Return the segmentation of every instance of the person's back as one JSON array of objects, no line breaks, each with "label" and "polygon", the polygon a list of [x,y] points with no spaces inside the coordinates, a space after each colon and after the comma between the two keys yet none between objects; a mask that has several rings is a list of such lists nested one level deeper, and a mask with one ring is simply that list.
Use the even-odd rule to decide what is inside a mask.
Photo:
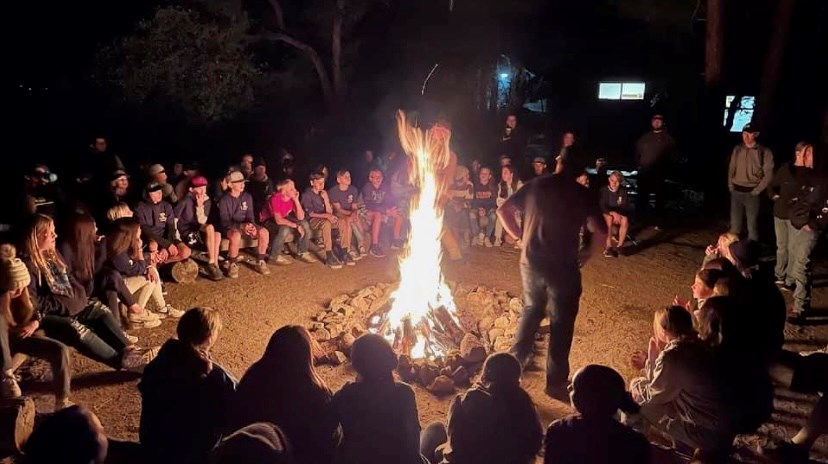
[{"label": "person's back", "polygon": [[384,464],[393,463],[406,464],[421,463],[418,440],[419,434],[419,425],[414,431],[414,440],[411,444],[411,424],[418,424],[416,403],[413,390],[407,384],[389,381],[385,383],[373,383],[355,382],[346,384],[334,396],[334,403],[342,428],[343,438],[339,451],[339,464]]},{"label": "person's back", "polygon": [[598,206],[586,187],[579,184],[572,178],[561,176],[541,176],[525,184],[513,197],[520,197],[518,201],[524,205],[524,223],[522,240],[525,245],[521,261],[530,264],[534,269],[556,272],[574,271],[578,269],[579,231],[592,211],[596,217],[600,217]]},{"label": "person's back", "polygon": [[[235,381],[219,366],[213,364],[209,356],[209,344],[216,340],[219,325],[215,311],[208,308],[189,309],[180,320],[178,329],[179,339],[170,339],[163,345],[156,358],[145,368],[142,379],[138,386],[142,399],[139,437],[148,459],[156,463],[194,464],[204,462],[207,454],[218,442],[226,426],[227,418],[226,412],[235,391]],[[192,329],[193,325],[208,326],[205,315],[199,321],[198,312],[209,315],[209,329]],[[194,337],[181,335],[195,332]]]},{"label": "person's back", "polygon": [[462,395],[458,395],[452,403],[449,414],[448,430],[449,440],[443,451],[443,464],[534,464],[542,439],[543,433],[534,405],[527,393],[518,387],[505,392],[495,393],[485,386],[477,384]]},{"label": "person's back", "polygon": [[578,415],[575,415],[552,422],[546,432],[545,445],[546,450],[544,464],[645,464],[651,461],[649,444],[645,437],[632,429],[620,423],[611,417],[601,417],[591,418]]}]

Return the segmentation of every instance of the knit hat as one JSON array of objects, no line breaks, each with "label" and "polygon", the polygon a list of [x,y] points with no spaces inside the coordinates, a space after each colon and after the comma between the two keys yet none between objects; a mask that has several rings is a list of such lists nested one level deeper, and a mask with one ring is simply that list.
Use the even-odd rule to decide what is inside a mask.
[{"label": "knit hat", "polygon": [[164,167],[160,164],[154,164],[149,167],[147,172],[149,176],[153,177],[161,173],[165,172],[165,171]]},{"label": "knit hat", "polygon": [[4,244],[0,246],[0,291],[14,291],[28,286],[31,281],[31,277],[26,266],[20,259],[16,257],[16,251],[13,245]]}]

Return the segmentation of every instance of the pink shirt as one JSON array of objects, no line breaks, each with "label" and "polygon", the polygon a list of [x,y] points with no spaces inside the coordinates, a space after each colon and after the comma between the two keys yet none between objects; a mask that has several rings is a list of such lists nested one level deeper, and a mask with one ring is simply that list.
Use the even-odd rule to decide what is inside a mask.
[{"label": "pink shirt", "polygon": [[286,218],[290,213],[295,211],[295,203],[292,198],[284,199],[282,195],[278,193],[272,195],[269,202],[269,208],[263,208],[261,212],[261,221],[263,222],[274,217],[274,212],[283,218]]}]

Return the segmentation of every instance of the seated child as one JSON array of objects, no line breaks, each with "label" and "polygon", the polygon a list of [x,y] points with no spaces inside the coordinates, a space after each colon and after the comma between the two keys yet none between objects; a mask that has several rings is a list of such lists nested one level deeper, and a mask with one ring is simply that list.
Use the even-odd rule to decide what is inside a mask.
[{"label": "seated child", "polygon": [[[619,250],[623,250],[629,227],[630,203],[626,191],[623,186],[623,175],[618,171],[614,171],[609,177],[607,186],[602,187],[600,191],[600,207],[607,225],[607,227],[610,232],[607,236],[605,249],[603,253],[605,257],[619,257]],[[613,226],[618,226],[617,248],[612,246],[612,242],[613,238],[612,234]]]},{"label": "seated child", "polygon": [[207,194],[208,180],[200,175],[190,179],[189,193],[179,201],[174,210],[177,221],[177,227],[182,239],[191,246],[201,243],[205,246],[208,256],[207,275],[214,281],[222,280],[223,276],[218,265],[218,259],[221,241],[221,235],[212,223],[213,215],[211,217],[212,201]]},{"label": "seated child", "polygon": [[[514,167],[510,165],[506,165],[501,168],[501,180],[498,184],[498,190],[496,202],[497,207],[499,207],[518,190],[523,186],[523,185],[515,171]],[[504,231],[500,220],[496,218],[494,246],[502,246]],[[516,249],[520,246],[516,244]]]},{"label": "seated child", "polygon": [[142,397],[139,437],[147,455],[147,462],[171,462],[190,463],[205,462],[209,452],[219,441],[227,425],[228,411],[236,389],[236,380],[220,366],[213,362],[210,351],[217,340],[222,324],[219,313],[211,308],[194,308],[187,311],[177,325],[177,339],[170,339],[162,347],[156,358],[146,367],[138,387]]},{"label": "seated child", "polygon": [[609,367],[597,365],[588,365],[576,372],[572,379],[570,395],[572,405],[577,414],[552,422],[546,432],[544,464],[566,464],[570,463],[599,464],[646,464],[651,462],[649,442],[644,436],[614,419],[619,410],[629,414],[637,413],[639,408],[626,391],[624,381],[620,374]]},{"label": "seated child", "polygon": [[277,184],[276,193],[269,198],[260,215],[260,221],[269,231],[272,238],[271,244],[270,257],[275,260],[275,264],[284,265],[293,263],[282,254],[285,242],[289,233],[295,233],[295,241],[297,245],[296,258],[306,263],[318,263],[308,250],[311,236],[310,226],[305,218],[305,212],[299,199],[299,193],[291,179],[282,179]]},{"label": "seated child", "polygon": [[708,245],[705,250],[705,256],[702,265],[703,268],[710,260],[718,258],[724,258],[731,262],[734,262],[729,249],[731,244],[739,241],[738,235],[734,233],[729,232],[719,235],[716,245]]},{"label": "seated child", "polygon": [[229,240],[226,271],[229,278],[238,278],[238,266],[237,262],[241,246],[242,236],[257,240],[258,260],[256,270],[261,274],[266,275],[270,274],[267,264],[268,255],[267,254],[270,238],[268,230],[256,223],[253,210],[253,200],[249,193],[245,192],[245,177],[240,171],[232,171],[227,176],[228,188],[218,201],[219,219],[219,232]]},{"label": "seated child", "polygon": [[[338,257],[334,250],[333,228],[339,228],[339,218],[334,214],[325,186],[325,176],[320,171],[310,174],[310,186],[302,193],[301,202],[305,212],[309,217],[308,221],[311,229],[321,234],[326,259],[325,264],[332,269],[340,269],[343,263],[350,266],[356,264],[350,255],[343,253]],[[347,237],[350,241],[350,227],[347,227]]]},{"label": "seated child", "polygon": [[493,179],[491,169],[487,167],[481,167],[479,173],[479,182],[474,184],[474,197],[471,202],[471,207],[469,215],[471,226],[471,233],[474,241],[473,244],[479,246],[493,247],[491,239],[494,233],[496,221],[497,199],[497,187],[496,183]]},{"label": "seated child", "polygon": [[[342,247],[346,250],[350,250],[352,260],[359,260],[368,254],[366,243],[366,233],[364,225],[358,213],[358,202],[359,192],[357,188],[352,185],[351,173],[346,169],[337,171],[336,178],[337,184],[328,190],[328,196],[336,216],[343,222],[340,227]],[[355,238],[358,246],[357,251],[351,248],[352,237]]]},{"label": "seated child", "polygon": [[170,203],[163,199],[163,185],[156,183],[147,185],[147,200],[138,204],[135,211],[135,215],[138,219],[141,226],[142,238],[153,255],[153,259],[157,264],[172,263],[188,259],[191,254],[191,249],[177,237],[174,211]]},{"label": "seated child", "polygon": [[371,226],[371,246],[368,252],[375,257],[384,257],[385,254],[380,244],[380,235],[382,224],[386,221],[393,221],[393,233],[392,248],[397,249],[403,247],[401,238],[403,218],[397,207],[389,186],[383,182],[383,172],[379,169],[372,169],[369,173],[369,180],[362,190],[362,198],[368,213],[368,220]]},{"label": "seated child", "polygon": [[647,424],[670,436],[677,444],[695,449],[715,460],[727,455],[732,445],[733,435],[727,406],[723,400],[723,388],[716,376],[718,372],[713,352],[697,337],[690,314],[684,307],[672,306],[657,311],[654,318],[654,336],[650,339],[647,353],[638,352],[633,355],[632,365],[644,369],[645,376],[633,379],[630,387],[633,398],[641,407],[640,416]]},{"label": "seated child", "polygon": [[447,195],[448,201],[445,212],[445,221],[447,225],[456,237],[463,237],[462,243],[467,247],[470,243],[470,202],[474,197],[474,187],[469,178],[469,171],[467,167],[460,165],[456,169],[454,178],[448,189]]}]

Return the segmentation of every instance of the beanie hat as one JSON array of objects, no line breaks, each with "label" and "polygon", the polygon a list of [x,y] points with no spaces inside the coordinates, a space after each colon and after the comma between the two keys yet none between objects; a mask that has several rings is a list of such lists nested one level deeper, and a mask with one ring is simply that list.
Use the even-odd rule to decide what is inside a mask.
[{"label": "beanie hat", "polygon": [[26,266],[20,259],[16,257],[16,252],[14,246],[8,244],[0,245],[0,291],[12,291],[27,287],[31,281],[31,277]]}]

